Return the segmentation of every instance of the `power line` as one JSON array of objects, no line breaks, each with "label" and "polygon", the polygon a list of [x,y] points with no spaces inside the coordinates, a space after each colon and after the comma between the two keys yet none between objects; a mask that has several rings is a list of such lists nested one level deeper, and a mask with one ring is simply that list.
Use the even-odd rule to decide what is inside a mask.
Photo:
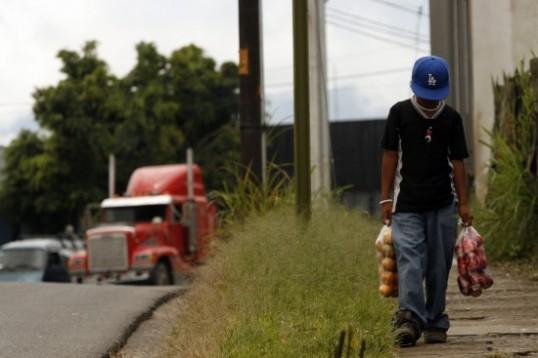
[{"label": "power line", "polygon": [[[391,39],[381,36],[374,34],[352,27],[352,26],[336,23],[329,20],[327,23],[334,26],[351,32],[378,40],[394,44],[409,49],[415,49],[415,47],[410,44],[404,43]],[[428,52],[423,49],[418,49],[424,52]]]},{"label": "power line", "polygon": [[[359,78],[371,77],[380,76],[397,73],[405,72],[409,72],[412,70],[408,67],[403,68],[396,68],[385,70],[374,71],[370,72],[365,72],[331,77],[327,80],[331,81],[340,80],[345,80]],[[269,84],[265,85],[266,88],[285,87],[293,86],[293,82],[282,82],[278,83]]]},{"label": "power line", "polygon": [[429,41],[425,39],[419,38],[414,34],[409,34],[403,33],[399,31],[388,29],[383,29],[377,28],[367,24],[362,24],[354,20],[345,18],[340,15],[333,14],[329,14],[329,20],[336,21],[340,23],[341,25],[343,21],[347,25],[353,26],[361,29],[365,29],[374,31],[378,33],[382,33],[386,35],[399,37],[404,40],[408,40],[425,43],[429,43]]},{"label": "power line", "polygon": [[377,83],[369,83],[365,85],[341,86],[340,87],[330,86],[331,91],[348,91],[358,89],[361,91],[368,90],[374,90],[385,89],[385,91],[387,87],[396,87],[407,88],[409,81],[407,78],[403,79],[395,81]]},{"label": "power line", "polygon": [[[348,53],[329,58],[327,60],[328,63],[338,61],[336,60],[361,56],[361,57],[375,55],[380,53],[391,52],[398,50],[393,47],[395,46],[388,46],[390,47],[376,48],[370,50]],[[283,65],[281,66],[269,67],[264,69],[265,72],[278,72],[284,70],[290,70],[292,67],[292,65]]]},{"label": "power line", "polygon": [[[356,14],[352,14],[335,8],[327,7],[327,11],[328,10],[335,13],[340,16],[348,18],[358,22],[365,22],[373,26],[377,26],[383,28],[388,31],[389,29],[395,31],[396,31],[400,34],[405,33],[412,36],[414,40],[417,35],[415,31],[410,30],[400,27],[391,25],[362,16]],[[426,35],[419,34],[419,36],[427,41],[428,39]]]},{"label": "power line", "polygon": [[[416,15],[418,11],[413,8],[405,6],[385,0],[369,0],[373,2],[374,2],[390,7],[407,12],[411,13]],[[429,17],[429,14],[423,13],[422,12],[421,16]]]},{"label": "power line", "polygon": [[[411,71],[411,68],[407,67],[404,68],[396,68],[392,69],[369,72],[351,74],[338,76],[339,77],[335,79],[342,80],[358,78],[371,77],[379,76],[396,73],[409,72]],[[328,80],[333,80],[336,78],[334,77],[333,77]]]}]

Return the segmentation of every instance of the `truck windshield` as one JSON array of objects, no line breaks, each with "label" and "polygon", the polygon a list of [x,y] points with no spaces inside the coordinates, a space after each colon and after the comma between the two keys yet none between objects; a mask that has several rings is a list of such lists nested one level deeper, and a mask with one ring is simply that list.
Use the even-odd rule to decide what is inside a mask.
[{"label": "truck windshield", "polygon": [[127,222],[131,223],[138,222],[151,222],[156,217],[165,218],[166,210],[166,205],[146,205],[142,206],[122,207],[103,208],[102,222],[106,223]]},{"label": "truck windshield", "polygon": [[45,250],[39,249],[5,249],[7,250],[2,250],[1,263],[2,270],[12,271],[19,270],[43,270],[46,264],[47,254]]}]

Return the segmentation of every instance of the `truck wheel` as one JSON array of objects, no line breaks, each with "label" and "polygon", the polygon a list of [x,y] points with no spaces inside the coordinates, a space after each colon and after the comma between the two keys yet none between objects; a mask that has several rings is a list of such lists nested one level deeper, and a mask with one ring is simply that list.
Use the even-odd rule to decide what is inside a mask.
[{"label": "truck wheel", "polygon": [[152,271],[150,280],[152,285],[162,286],[163,285],[170,285],[173,283],[169,266],[165,261],[159,261]]}]

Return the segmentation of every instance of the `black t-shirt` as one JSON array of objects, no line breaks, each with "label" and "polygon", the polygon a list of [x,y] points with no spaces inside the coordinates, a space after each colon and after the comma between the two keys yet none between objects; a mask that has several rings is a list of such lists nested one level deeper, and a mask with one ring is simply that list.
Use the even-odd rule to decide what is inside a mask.
[{"label": "black t-shirt", "polygon": [[438,209],[451,204],[455,200],[451,160],[460,160],[468,157],[462,120],[458,112],[446,104],[436,118],[426,118],[417,111],[410,99],[396,103],[392,108],[388,116],[382,143],[384,149],[399,152],[399,157],[394,186],[394,208],[396,212],[423,212]]}]

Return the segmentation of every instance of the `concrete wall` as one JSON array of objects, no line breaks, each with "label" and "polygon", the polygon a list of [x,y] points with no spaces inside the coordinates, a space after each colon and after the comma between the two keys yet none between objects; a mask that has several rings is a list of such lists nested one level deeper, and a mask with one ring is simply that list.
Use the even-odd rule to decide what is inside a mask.
[{"label": "concrete wall", "polygon": [[[518,64],[524,57],[527,61],[531,55],[531,49],[533,50],[536,56],[538,56],[538,1],[534,0],[512,0],[511,4],[513,17],[512,26],[512,51],[514,64]],[[525,66],[529,66],[527,62]]]},{"label": "concrete wall", "polygon": [[476,194],[479,200],[483,200],[487,192],[488,165],[490,158],[490,150],[480,142],[489,140],[484,129],[491,129],[494,119],[494,106],[492,84],[492,80],[501,80],[504,72],[512,72],[523,58],[528,60],[533,49],[538,54],[538,0],[472,0],[469,4],[472,56],[473,112],[473,133],[472,146],[474,150],[474,166]]},{"label": "concrete wall", "polygon": [[469,176],[474,176],[474,156],[472,143],[474,136],[474,128],[472,118],[472,95],[473,91],[472,80],[472,64],[470,40],[470,29],[469,4],[470,0],[430,0],[430,25],[431,47],[432,54],[445,58],[450,63],[450,72],[451,90],[446,102],[453,107],[462,115],[470,156],[466,163],[466,169]]}]

